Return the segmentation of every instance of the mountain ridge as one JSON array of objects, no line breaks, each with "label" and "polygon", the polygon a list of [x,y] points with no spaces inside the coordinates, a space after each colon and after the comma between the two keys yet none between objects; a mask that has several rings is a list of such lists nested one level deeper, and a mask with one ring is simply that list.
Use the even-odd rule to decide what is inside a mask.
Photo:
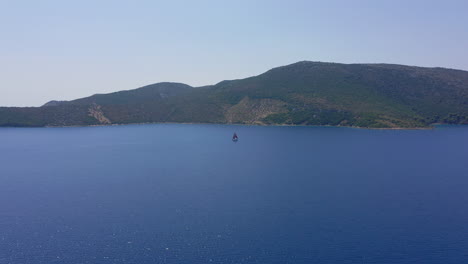
[{"label": "mountain ridge", "polygon": [[69,101],[51,101],[40,107],[21,108],[7,107],[0,107],[0,126],[61,126],[145,123],[220,123],[274,125],[324,125],[378,128],[423,128],[435,123],[452,124],[468,124],[468,71],[436,67],[422,67],[383,63],[369,64],[347,64],[323,62],[300,61],[292,64],[276,67],[256,76],[233,80],[225,80],[213,85],[194,87],[182,83],[166,82],[152,84],[135,89],[94,95]]}]

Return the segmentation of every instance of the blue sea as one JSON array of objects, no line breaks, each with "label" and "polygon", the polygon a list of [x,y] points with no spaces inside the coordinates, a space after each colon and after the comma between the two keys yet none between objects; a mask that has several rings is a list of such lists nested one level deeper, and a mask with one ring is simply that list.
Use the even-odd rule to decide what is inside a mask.
[{"label": "blue sea", "polygon": [[[440,126],[431,130],[374,130],[327,127],[279,127],[208,125],[156,124],[100,127],[50,128],[0,128],[0,264],[21,264],[130,263],[134,264],[165,263],[189,264],[206,263],[298,263],[459,264],[468,263],[468,126]],[[234,131],[240,136],[238,143],[231,140]]]}]

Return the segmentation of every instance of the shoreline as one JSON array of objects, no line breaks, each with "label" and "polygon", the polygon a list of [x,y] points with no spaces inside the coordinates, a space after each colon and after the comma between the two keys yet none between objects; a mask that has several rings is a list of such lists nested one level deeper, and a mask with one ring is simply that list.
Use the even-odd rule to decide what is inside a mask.
[{"label": "shoreline", "polygon": [[[145,122],[141,123],[128,123],[120,124],[116,123],[112,124],[81,125],[59,126],[5,126],[0,128],[69,128],[102,127],[118,126],[137,125],[143,125],[166,124],[170,124],[193,125],[221,125],[242,126],[246,126],[285,127],[326,127],[347,128],[356,129],[379,130],[431,130],[436,129],[436,126],[441,125],[452,125],[450,124],[442,124],[438,123],[432,124],[426,127],[400,127],[378,128],[369,127],[347,126],[319,125],[305,125],[283,124],[246,124],[224,123],[204,123],[182,122]],[[463,124],[452,124],[455,125],[459,125],[463,126]]]}]

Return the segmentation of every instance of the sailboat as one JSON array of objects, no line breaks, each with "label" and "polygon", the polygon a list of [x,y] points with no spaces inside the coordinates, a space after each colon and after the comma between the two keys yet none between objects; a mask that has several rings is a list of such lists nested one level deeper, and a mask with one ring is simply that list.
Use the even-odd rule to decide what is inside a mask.
[{"label": "sailboat", "polygon": [[236,133],[235,132],[232,138],[232,141],[237,142],[238,141],[238,137]]}]

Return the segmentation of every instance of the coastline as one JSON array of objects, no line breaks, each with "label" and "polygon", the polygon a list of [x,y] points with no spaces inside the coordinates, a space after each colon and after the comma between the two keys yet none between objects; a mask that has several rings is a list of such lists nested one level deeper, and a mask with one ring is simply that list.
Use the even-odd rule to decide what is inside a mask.
[{"label": "coastline", "polygon": [[436,126],[441,125],[453,125],[451,124],[443,124],[437,123],[431,124],[426,127],[399,127],[379,128],[369,127],[347,126],[320,125],[305,125],[283,124],[263,124],[257,123],[249,124],[227,123],[205,123],[183,122],[143,122],[141,123],[120,123],[106,124],[84,125],[57,126],[4,126],[0,128],[56,128],[93,127],[102,127],[134,125],[143,125],[166,124],[196,125],[220,125],[243,126],[260,126],[283,127],[325,127],[348,128],[355,129],[378,130],[431,130],[436,129]]}]

